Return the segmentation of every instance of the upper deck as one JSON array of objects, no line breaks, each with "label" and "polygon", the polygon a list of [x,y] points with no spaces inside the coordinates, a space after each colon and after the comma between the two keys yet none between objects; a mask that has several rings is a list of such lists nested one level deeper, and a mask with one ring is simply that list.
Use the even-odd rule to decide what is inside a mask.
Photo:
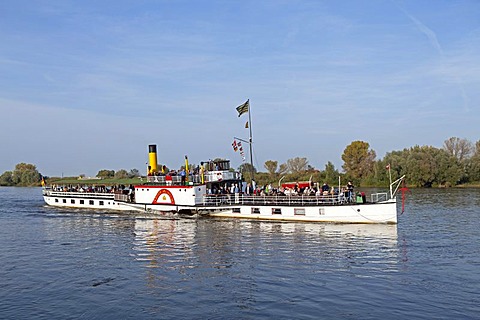
[{"label": "upper deck", "polygon": [[203,174],[203,176],[199,174],[193,175],[184,176],[178,175],[159,175],[147,176],[147,183],[169,186],[196,185],[218,182],[227,181],[237,181],[241,179],[241,174],[238,172],[218,170],[214,170],[212,171],[208,171]]}]

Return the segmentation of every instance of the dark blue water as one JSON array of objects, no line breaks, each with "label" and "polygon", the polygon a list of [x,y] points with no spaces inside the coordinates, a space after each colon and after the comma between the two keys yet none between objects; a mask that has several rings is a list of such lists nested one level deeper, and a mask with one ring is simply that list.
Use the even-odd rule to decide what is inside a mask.
[{"label": "dark blue water", "polygon": [[407,203],[407,212],[400,216],[398,226],[372,225],[345,225],[268,222],[208,219],[172,219],[137,214],[133,215],[44,207],[39,188],[0,188],[0,319],[314,319],[480,319],[480,190],[415,190]]}]

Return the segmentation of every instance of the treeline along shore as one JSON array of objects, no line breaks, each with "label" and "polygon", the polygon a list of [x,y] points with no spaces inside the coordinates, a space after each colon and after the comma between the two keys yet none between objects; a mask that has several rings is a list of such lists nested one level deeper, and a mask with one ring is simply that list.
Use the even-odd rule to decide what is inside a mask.
[{"label": "treeline along shore", "polygon": [[[442,148],[438,148],[431,146],[415,146],[401,150],[389,152],[381,159],[376,159],[376,153],[370,146],[368,142],[360,141],[354,141],[345,148],[341,157],[343,161],[341,172],[329,160],[323,170],[312,167],[307,158],[301,157],[292,158],[281,164],[274,160],[267,160],[263,166],[266,171],[261,171],[247,163],[242,164],[239,168],[245,180],[249,182],[253,171],[255,180],[258,185],[278,185],[283,182],[289,182],[310,181],[338,185],[339,177],[343,184],[351,180],[357,187],[384,187],[389,185],[389,174],[395,179],[405,174],[408,187],[480,187],[480,139],[475,143],[462,138],[453,137],[444,141]],[[15,166],[14,171],[6,171],[0,177],[0,186],[40,186],[43,180],[50,184],[135,184],[141,183],[146,180],[137,169],[128,170],[122,169],[117,171],[106,169],[100,170],[94,178],[86,178],[85,176],[61,178],[57,177],[43,177],[34,164],[20,163]],[[188,167],[193,171],[199,166],[192,164]]]}]

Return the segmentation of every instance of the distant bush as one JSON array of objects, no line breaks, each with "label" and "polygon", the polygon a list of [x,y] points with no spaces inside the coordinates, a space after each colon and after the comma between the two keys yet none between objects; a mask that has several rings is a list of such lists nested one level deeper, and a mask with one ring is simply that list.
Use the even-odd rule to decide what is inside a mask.
[{"label": "distant bush", "polygon": [[100,178],[113,178],[115,176],[115,172],[114,170],[110,170],[104,169],[99,171],[96,176]]}]

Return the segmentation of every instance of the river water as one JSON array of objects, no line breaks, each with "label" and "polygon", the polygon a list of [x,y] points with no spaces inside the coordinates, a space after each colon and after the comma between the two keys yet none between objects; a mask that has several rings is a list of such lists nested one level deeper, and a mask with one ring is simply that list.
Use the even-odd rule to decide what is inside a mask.
[{"label": "river water", "polygon": [[0,188],[0,319],[323,319],[480,319],[480,189],[413,190],[406,204],[406,212],[400,216],[398,225],[349,225],[267,222],[213,219],[179,219],[147,215],[50,208],[44,206],[40,188]]}]

